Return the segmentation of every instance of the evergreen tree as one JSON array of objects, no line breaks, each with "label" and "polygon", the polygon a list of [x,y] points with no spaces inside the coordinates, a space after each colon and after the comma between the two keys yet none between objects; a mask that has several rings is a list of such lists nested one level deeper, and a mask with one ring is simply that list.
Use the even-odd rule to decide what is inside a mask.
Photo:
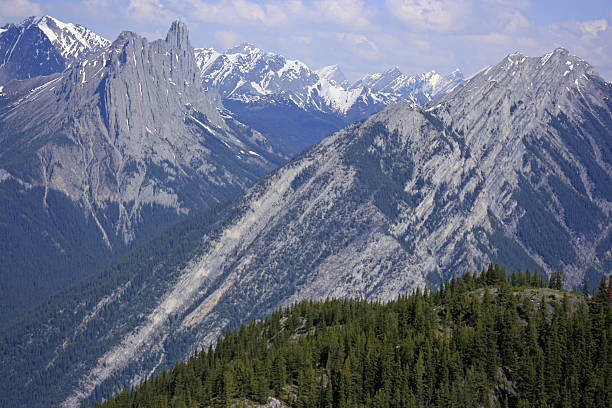
[{"label": "evergreen tree", "polygon": [[[199,352],[188,360],[131,390],[124,390],[97,407],[208,407],[246,406],[267,401],[268,396],[279,398],[292,407],[471,407],[475,406],[516,407],[566,407],[573,406],[612,407],[612,303],[609,299],[610,283],[604,278],[593,299],[557,289],[563,286],[562,274],[554,271],[548,282],[538,274],[520,271],[509,279],[503,266],[492,264],[478,276],[470,274],[449,279],[439,291],[421,290],[388,303],[345,300],[306,301],[276,312],[266,319],[243,326],[238,330],[228,330],[215,346]],[[537,290],[546,284],[559,292]]]}]

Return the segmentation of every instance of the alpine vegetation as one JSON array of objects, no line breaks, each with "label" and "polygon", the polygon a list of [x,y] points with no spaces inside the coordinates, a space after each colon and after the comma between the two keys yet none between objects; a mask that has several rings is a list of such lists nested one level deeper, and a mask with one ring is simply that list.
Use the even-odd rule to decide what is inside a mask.
[{"label": "alpine vegetation", "polygon": [[[8,352],[0,355],[0,375],[14,380],[0,387],[0,404],[39,406],[54,404],[76,406],[104,398],[127,386],[136,384],[213,343],[226,330],[300,301],[349,298],[388,302],[419,288],[436,287],[454,274],[461,275],[496,261],[514,270],[540,271],[536,276],[557,276],[556,271],[565,271],[565,285],[580,287],[585,277],[592,284],[608,273],[612,264],[612,219],[612,85],[603,80],[591,65],[561,48],[539,58],[512,54],[423,106],[410,102],[396,103],[331,135],[255,183],[242,195],[192,216],[73,287],[50,298],[21,321],[2,329],[0,340]],[[536,397],[545,403],[600,398],[591,392],[579,395],[582,371],[566,376],[575,355],[561,362],[547,333],[528,348],[511,342],[533,332],[524,329],[533,315],[521,298],[506,297],[495,313],[483,316],[485,297],[461,293],[470,298],[457,309],[439,308],[428,293],[404,302],[426,305],[440,319],[450,313],[448,326],[432,319],[431,341],[408,326],[405,356],[393,354],[391,373],[405,376],[374,384],[357,393],[358,376],[348,382],[346,377],[359,370],[360,348],[345,347],[346,354],[328,358],[325,352],[302,361],[312,366],[285,367],[292,377],[276,385],[276,396],[288,400],[307,383],[333,392],[326,401],[373,404],[394,397],[420,406],[422,401],[443,406],[447,398],[463,398],[464,404],[481,401],[518,402]],[[314,318],[331,306],[316,305],[311,314],[296,307],[293,319],[304,316],[307,332],[315,320],[325,327],[337,321]],[[339,317],[353,308],[386,316],[385,309],[376,304],[337,301]],[[232,389],[223,395],[202,382],[204,398],[244,396],[262,401],[264,394]],[[125,53],[118,52],[116,65],[130,65],[143,42],[129,35]],[[184,29],[179,25],[172,28],[168,40],[148,45],[166,51]],[[458,352],[477,338],[484,352],[499,353],[483,362],[481,352]],[[486,336],[489,325],[516,330],[509,339]],[[583,348],[566,335],[583,329],[564,325],[563,347]],[[397,350],[405,337],[390,337],[397,342],[372,342],[382,350]],[[580,306],[578,321],[604,322],[607,317],[590,318],[591,308]],[[530,388],[534,378],[544,381],[549,377],[575,380]],[[223,121],[211,114],[209,123],[190,113],[203,126],[222,129]],[[541,365],[545,358],[555,359],[555,373],[544,376]],[[395,381],[409,381],[404,395],[393,395]],[[469,397],[460,395],[459,385],[466,383],[478,390]],[[537,331],[558,325],[548,318],[533,326]],[[219,366],[212,364],[205,378],[219,378]],[[412,369],[431,365],[441,369],[417,374]],[[592,387],[609,387],[605,372]],[[573,323],[574,315],[563,310],[558,319]],[[283,326],[279,311],[268,323]],[[314,336],[302,336],[307,345],[323,332],[315,330]],[[420,355],[410,345],[431,345]],[[253,150],[263,157],[275,157],[266,149]],[[296,398],[320,398],[321,394],[297,394]],[[199,80],[199,72],[190,69],[189,81]],[[181,126],[201,127],[188,117]],[[241,370],[227,372],[228,383]],[[445,355],[449,359],[442,364],[434,357]],[[579,361],[596,361],[592,353]],[[498,323],[505,315],[513,325]],[[174,80],[183,95],[190,93]],[[304,353],[319,349],[304,345]],[[270,383],[246,383],[269,388]],[[294,335],[301,322],[286,333]],[[129,126],[119,119],[113,126]],[[499,349],[502,340],[513,343]],[[186,64],[196,63],[184,54]]]}]

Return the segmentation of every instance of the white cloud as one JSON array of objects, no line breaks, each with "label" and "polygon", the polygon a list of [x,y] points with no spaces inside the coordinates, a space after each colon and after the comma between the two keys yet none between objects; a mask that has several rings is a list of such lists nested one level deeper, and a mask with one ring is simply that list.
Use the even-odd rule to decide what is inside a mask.
[{"label": "white cloud", "polygon": [[42,11],[40,5],[29,0],[0,0],[0,21],[5,21],[14,20],[17,18],[22,18],[34,15],[41,15]]},{"label": "white cloud", "polygon": [[414,41],[415,45],[421,50],[426,50],[430,49],[431,45],[429,41],[422,39],[417,39],[415,40]]},{"label": "white cloud", "polygon": [[297,43],[304,44],[308,45],[312,43],[313,39],[312,35],[299,35],[297,36],[293,36],[292,39]]},{"label": "white cloud", "polygon": [[356,28],[362,28],[366,27],[370,24],[367,18],[368,13],[364,7],[364,0],[319,0],[314,3],[314,19],[326,20],[338,23]]},{"label": "white cloud", "polygon": [[174,14],[169,11],[160,0],[129,0],[129,3],[126,9],[128,15],[132,18],[138,21],[164,21],[176,18]]},{"label": "white cloud", "polygon": [[366,36],[364,34],[348,33],[337,33],[336,38],[350,47],[352,51],[361,57],[367,59],[377,59],[380,55],[378,46]]},{"label": "white cloud", "polygon": [[266,26],[282,24],[286,21],[286,16],[280,3],[267,2],[268,4],[245,0],[219,0],[214,2],[201,0],[170,0],[169,3],[176,10],[187,16],[203,22],[216,23],[221,23],[232,26],[238,26],[247,23],[253,23],[262,24]]},{"label": "white cloud", "polygon": [[232,31],[221,30],[214,33],[214,37],[217,43],[221,45],[225,49],[226,49],[237,44],[240,38],[238,34]]},{"label": "white cloud", "polygon": [[265,27],[276,27],[281,26],[292,27],[303,26],[307,24],[328,24],[356,29],[368,27],[370,23],[368,19],[371,9],[365,7],[364,0],[316,0],[305,3],[301,0],[270,0],[264,1],[242,0],[168,0],[167,3],[175,10],[186,16],[201,21],[212,23],[221,23],[225,25],[237,27],[246,24],[255,24]]},{"label": "white cloud", "polygon": [[529,21],[522,15],[520,11],[515,10],[509,14],[506,19],[506,23],[504,29],[506,32],[515,33],[527,29],[530,25]]},{"label": "white cloud", "polygon": [[598,36],[600,32],[608,30],[608,22],[604,19],[600,19],[598,20],[590,20],[578,23],[580,28],[584,34],[594,38]]},{"label": "white cloud", "polygon": [[386,4],[389,11],[392,15],[408,24],[410,29],[418,31],[453,31],[462,29],[466,22],[467,15],[469,15],[472,4],[470,0],[387,0]]}]

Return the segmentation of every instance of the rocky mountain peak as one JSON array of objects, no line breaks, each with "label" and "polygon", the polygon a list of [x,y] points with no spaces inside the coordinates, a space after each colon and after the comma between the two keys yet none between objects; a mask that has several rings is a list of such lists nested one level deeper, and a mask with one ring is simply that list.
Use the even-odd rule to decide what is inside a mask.
[{"label": "rocky mountain peak", "polygon": [[86,56],[108,47],[111,42],[79,24],[65,23],[53,17],[47,15],[42,17],[31,16],[18,24],[7,24],[0,31],[0,60],[2,64],[0,68],[0,83],[7,82],[13,79],[25,79],[61,72]]},{"label": "rocky mountain peak", "polygon": [[[186,214],[206,208],[237,194],[284,160],[271,146],[263,135],[238,121],[202,91],[199,73],[185,26],[175,22],[165,40],[151,41],[132,32],[125,32],[109,47],[88,55],[59,74],[7,83],[0,98],[0,196],[7,197],[6,191],[15,192],[14,199],[1,201],[0,224],[4,226],[5,214],[23,213],[23,208],[33,208],[36,215],[28,214],[27,218],[37,225],[37,230],[28,229],[22,236],[8,235],[17,249],[8,254],[16,269],[32,276],[35,284],[28,280],[28,288],[18,283],[11,287],[16,299],[24,299],[22,308],[14,308],[16,304],[0,300],[0,324],[6,310],[26,310],[28,304],[89,274],[113,257],[150,238]],[[47,251],[37,251],[32,261],[23,256],[20,250],[33,247],[33,243]],[[0,269],[0,281],[6,281],[6,269]],[[66,229],[56,227],[65,219],[69,219]]]},{"label": "rocky mountain peak", "polygon": [[185,23],[177,20],[172,23],[167,34],[166,39],[166,43],[170,45],[173,48],[189,50],[192,51],[191,45],[189,41],[188,29]]},{"label": "rocky mountain peak", "polygon": [[[61,191],[74,201],[86,200],[86,206],[102,208],[116,202],[120,209],[113,231],[101,230],[106,235],[118,234],[122,242],[129,243],[135,238],[133,224],[139,222],[140,212],[146,205],[158,205],[181,214],[216,201],[233,189],[239,189],[272,166],[264,156],[267,146],[264,137],[254,131],[248,137],[244,125],[230,122],[219,114],[219,107],[202,92],[199,71],[184,23],[174,21],[165,40],[150,41],[134,32],[123,31],[110,47],[89,56],[58,77],[40,87],[33,98],[24,98],[13,116],[3,120],[14,125],[23,122],[39,133],[43,151],[54,173],[42,182]],[[182,189],[193,180],[210,183],[209,192],[199,192],[185,200]],[[222,162],[217,162],[217,148],[205,147],[203,143],[226,146]],[[67,139],[65,144],[54,144],[53,132],[61,132]],[[95,152],[84,149],[84,138],[88,145],[97,146]],[[91,163],[75,176],[74,169],[81,168],[83,163]],[[241,164],[235,165],[236,151],[241,158]],[[31,119],[33,115],[40,119],[40,123]],[[59,163],[75,162],[65,167]],[[260,145],[250,146],[256,139]],[[233,167],[225,173],[224,166]],[[42,154],[35,150],[27,154]],[[220,172],[211,177],[209,172]],[[40,176],[33,174],[33,181]]]},{"label": "rocky mountain peak", "polygon": [[393,77],[398,76],[402,74],[401,70],[396,66],[395,66],[385,71],[384,75]]},{"label": "rocky mountain peak", "polygon": [[457,68],[447,75],[447,79],[451,80],[452,81],[460,80],[464,79],[463,74],[459,68]]},{"label": "rocky mountain peak", "polygon": [[[594,68],[584,60],[573,55],[563,48],[558,48],[540,57],[529,57],[519,53],[510,54],[495,66],[486,67],[457,87],[437,102],[443,104],[448,103],[449,109],[460,104],[465,107],[465,97],[470,98],[472,107],[476,104],[489,111],[492,106],[499,108],[498,98],[503,97],[509,105],[506,109],[513,112],[527,100],[535,100],[534,104],[538,109],[529,110],[532,119],[536,116],[540,117],[546,112],[555,114],[564,106],[569,110],[578,98],[588,100],[597,105],[602,105],[597,96],[592,97],[599,92],[584,92],[588,89],[594,89],[594,83],[603,81]],[[457,99],[454,95],[461,95]]]},{"label": "rocky mountain peak", "polygon": [[123,30],[118,36],[112,43],[112,47],[115,48],[123,46],[124,44],[141,38],[138,34],[132,31],[127,30]]},{"label": "rocky mountain peak", "polygon": [[344,88],[347,89],[350,85],[344,74],[340,69],[338,64],[332,64],[334,65],[327,66],[315,71],[319,78],[324,80],[333,81]]}]

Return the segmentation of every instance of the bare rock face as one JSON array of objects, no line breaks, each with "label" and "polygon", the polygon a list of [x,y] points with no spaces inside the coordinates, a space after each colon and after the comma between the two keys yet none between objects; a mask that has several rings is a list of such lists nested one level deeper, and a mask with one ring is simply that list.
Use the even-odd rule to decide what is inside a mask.
[{"label": "bare rock face", "polygon": [[[397,104],[334,134],[258,182],[237,201],[190,219],[197,231],[179,225],[165,236],[169,242],[191,233],[186,259],[172,250],[161,251],[163,239],[131,255],[112,270],[113,284],[108,283],[109,270],[82,286],[96,289],[97,296],[80,303],[79,294],[64,293],[65,299],[56,299],[58,311],[65,304],[77,305],[68,317],[56,311],[28,326],[15,327],[6,342],[24,345],[34,332],[37,339],[0,364],[12,370],[24,385],[22,395],[35,394],[48,387],[52,370],[55,395],[45,402],[72,406],[112,391],[117,386],[137,382],[162,367],[212,343],[224,329],[263,315],[279,307],[305,298],[348,297],[388,300],[417,287],[434,286],[452,274],[472,271],[490,262],[501,262],[509,268],[537,268],[547,273],[560,268],[566,272],[568,286],[609,273],[611,263],[612,155],[612,85],[605,82],[587,63],[560,49],[539,59],[513,54],[496,66],[487,68],[439,99],[424,107],[410,103]],[[86,348],[88,357],[79,364],[58,364]],[[35,355],[41,369],[19,369]],[[139,271],[128,273],[131,262],[145,261]],[[2,404],[30,402],[9,398],[4,390]],[[62,333],[53,327],[66,327]]]},{"label": "bare rock face", "polygon": [[[236,121],[202,92],[199,73],[185,25],[175,21],[168,32],[166,39],[150,42],[134,33],[124,32],[108,47],[83,58],[62,74],[7,84],[0,100],[0,167],[4,182],[0,187],[20,190],[31,202],[33,194],[42,189],[37,206],[53,215],[56,207],[48,198],[58,193],[74,204],[97,231],[95,236],[83,239],[96,244],[67,248],[68,232],[58,238],[53,220],[44,214],[38,223],[58,248],[56,256],[78,259],[81,251],[107,254],[105,259],[158,232],[181,216],[213,205],[241,192],[255,180],[281,163],[285,157],[276,153],[261,134]],[[78,271],[78,261],[67,272],[39,273],[45,285],[49,280],[63,283],[83,277],[89,270]],[[6,205],[18,208],[25,199],[18,198]],[[7,264],[19,263],[6,252]],[[96,242],[101,238],[103,247]]]},{"label": "bare rock face", "polygon": [[[184,213],[220,201],[231,192],[242,189],[281,160],[266,143],[265,138],[219,113],[220,109],[211,102],[201,90],[198,70],[185,26],[175,21],[166,38],[151,43],[134,33],[125,32],[107,49],[81,61],[63,75],[50,78],[24,95],[15,95],[2,113],[3,134],[0,138],[5,146],[0,155],[0,165],[9,173],[33,185],[42,184],[46,188],[60,190],[74,201],[81,201],[96,218],[96,211],[116,203],[119,212],[115,231],[100,231],[104,235],[120,234],[124,242],[129,243],[134,237],[132,223],[136,222],[143,206],[155,204]],[[201,188],[194,204],[182,196],[183,188],[196,182],[206,184],[208,188]],[[36,164],[19,169],[13,159],[18,153]],[[18,131],[24,134],[19,140],[12,140],[9,131]]]}]

